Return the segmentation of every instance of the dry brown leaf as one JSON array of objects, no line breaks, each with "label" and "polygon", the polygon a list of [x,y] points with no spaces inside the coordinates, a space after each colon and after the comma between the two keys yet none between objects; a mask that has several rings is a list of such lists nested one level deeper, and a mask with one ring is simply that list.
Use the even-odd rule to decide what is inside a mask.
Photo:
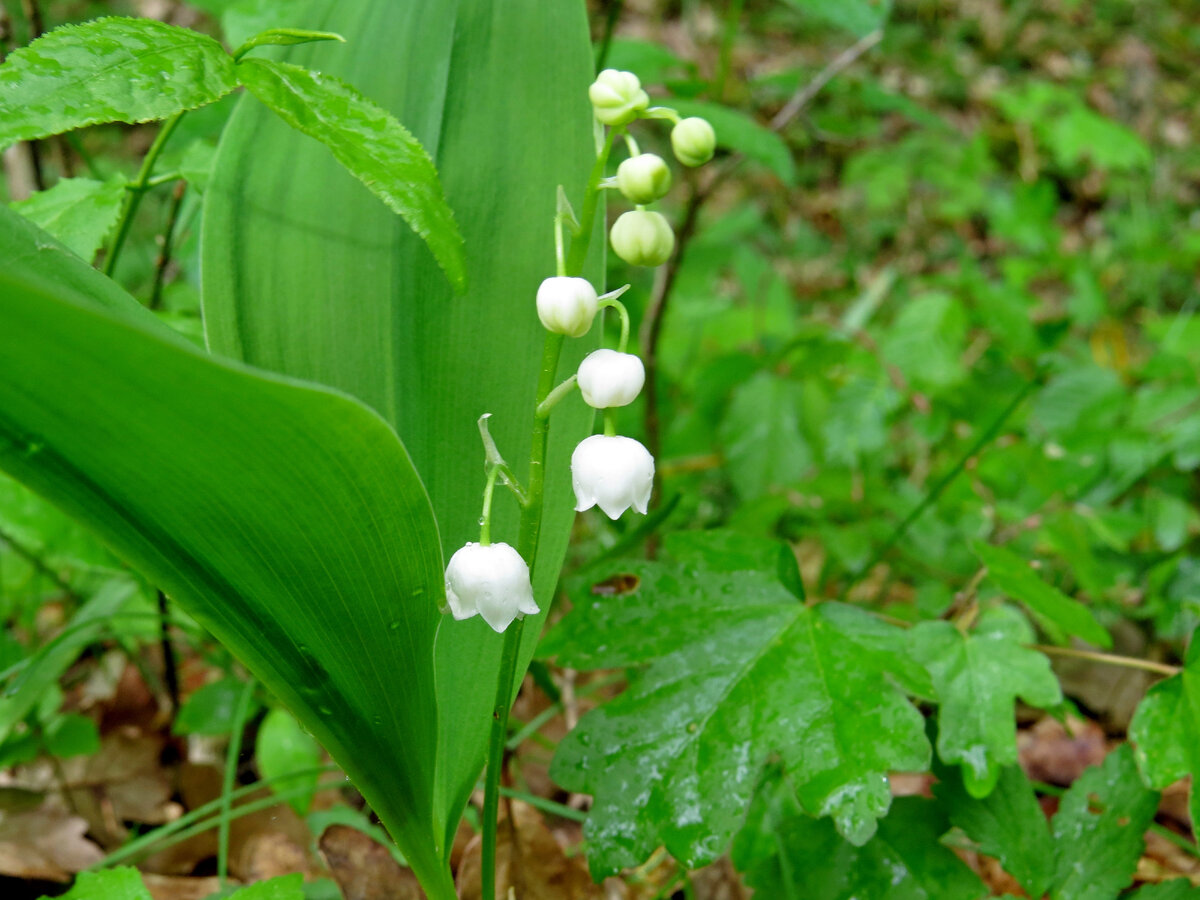
[{"label": "dry brown leaf", "polygon": [[[592,881],[582,855],[569,858],[544,823],[539,813],[526,804],[513,801],[510,805],[512,816],[501,821],[497,836],[497,862],[496,885],[497,896],[507,896],[510,886],[515,889],[517,900],[601,900],[603,893]],[[478,836],[468,846],[459,869],[456,883],[461,900],[481,900],[481,840]]]},{"label": "dry brown leaf", "polygon": [[142,879],[153,900],[203,900],[219,890],[221,886],[218,877],[189,877],[171,876],[143,873]]},{"label": "dry brown leaf", "polygon": [[89,826],[84,819],[61,808],[56,800],[52,800],[35,810],[0,814],[0,874],[21,878],[68,882],[73,874],[99,862],[105,856],[100,847],[85,837]]},{"label": "dry brown leaf", "polygon": [[353,827],[334,824],[325,829],[319,841],[319,848],[343,895],[346,900],[424,900],[425,896],[412,872],[395,861],[388,848]]},{"label": "dry brown leaf", "polygon": [[1068,729],[1054,719],[1047,717],[1042,719],[1031,728],[1020,731],[1017,738],[1020,764],[1031,779],[1062,786],[1070,786],[1088,767],[1100,764],[1108,753],[1108,746],[1105,732],[1094,722],[1068,717]]}]

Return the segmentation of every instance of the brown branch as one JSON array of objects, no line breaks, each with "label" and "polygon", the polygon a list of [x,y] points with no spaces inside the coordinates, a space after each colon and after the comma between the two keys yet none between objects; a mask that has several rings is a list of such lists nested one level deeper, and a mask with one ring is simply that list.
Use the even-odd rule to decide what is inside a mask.
[{"label": "brown branch", "polygon": [[175,185],[167,219],[161,239],[161,248],[156,260],[154,280],[149,306],[153,311],[162,307],[162,296],[167,272],[172,256],[174,236],[187,188],[187,182],[181,178]]},{"label": "brown branch", "polygon": [[1067,647],[1034,644],[1029,647],[1047,655],[1081,659],[1109,665],[1146,671],[1169,677],[1180,673],[1182,668],[1163,663],[1112,654]]}]

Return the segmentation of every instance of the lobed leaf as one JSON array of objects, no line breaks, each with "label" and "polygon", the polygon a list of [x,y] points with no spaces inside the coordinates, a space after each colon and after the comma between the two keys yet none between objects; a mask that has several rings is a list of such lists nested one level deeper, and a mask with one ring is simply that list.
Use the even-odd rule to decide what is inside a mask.
[{"label": "lobed leaf", "polygon": [[11,204],[14,209],[40,228],[60,241],[84,260],[90,262],[117,221],[126,189],[126,180],[118,175],[103,182],[85,178],[63,179],[47,190],[35,193],[25,200]]},{"label": "lobed leaf", "polygon": [[428,245],[445,274],[458,291],[466,288],[466,273],[462,238],[445,199],[435,166],[417,139],[387,112],[361,95],[355,88],[337,78],[310,71],[296,65],[248,57],[237,64],[237,79],[256,97],[292,127],[325,144],[341,164],[405,220]]},{"label": "lobed leaf", "polygon": [[1200,822],[1200,798],[1194,785],[1200,778],[1200,640],[1192,638],[1182,672],[1153,686],[1140,703],[1129,726],[1129,737],[1135,748],[1135,757],[1142,775],[1151,787],[1160,789],[1190,774],[1194,782],[1189,795],[1189,812],[1193,822]]},{"label": "lobed leaf", "polygon": [[1054,706],[1062,700],[1062,691],[1045,655],[1022,646],[1032,641],[1031,629],[1015,611],[1002,608],[985,612],[970,635],[945,620],[918,623],[910,632],[913,656],[928,669],[939,701],[937,751],[943,762],[960,764],[967,791],[978,798],[988,795],[996,784],[1002,768],[1018,762],[1013,704],[1018,696],[1036,708]]},{"label": "lobed leaf", "polygon": [[757,797],[746,826],[735,841],[731,856],[736,867],[746,875],[747,884],[762,895],[780,900],[965,900],[973,900],[989,895],[985,884],[949,849],[939,842],[950,825],[929,800],[913,797],[897,798],[874,838],[858,847],[842,838],[827,820],[816,820],[777,804],[763,810]]},{"label": "lobed leaf", "polygon": [[1043,896],[1055,872],[1056,858],[1048,824],[1031,784],[1019,766],[1009,765],[1001,771],[994,788],[985,798],[975,797],[964,788],[961,772],[950,769],[935,768],[938,780],[933,789],[935,797],[948,814],[951,823],[962,830],[977,846],[979,852],[999,860],[1007,873],[1014,877],[1032,898]]},{"label": "lobed leaf", "polygon": [[831,815],[839,831],[856,845],[868,841],[891,803],[888,772],[924,769],[930,757],[921,716],[891,681],[893,677],[917,690],[928,690],[921,673],[903,656],[899,631],[854,607],[829,603],[807,608],[773,575],[752,571],[731,572],[658,563],[630,566],[637,587],[616,597],[592,597],[585,586],[574,589],[575,610],[544,639],[543,651],[576,668],[608,668],[649,663],[622,696],[587,714],[559,746],[550,772],[562,786],[596,796],[585,829],[593,875],[640,863],[660,843],[689,868],[715,859],[738,828],[765,761],[776,756],[797,786],[803,806],[819,816]]},{"label": "lobed leaf", "polygon": [[1053,837],[1058,858],[1050,900],[1108,900],[1115,897],[1130,883],[1144,847],[1144,833],[1153,819],[1158,806],[1159,795],[1141,785],[1131,748],[1126,744],[1111,752],[1102,765],[1090,768],[1075,782],[1063,797],[1053,821]]},{"label": "lobed leaf", "polygon": [[1111,647],[1111,637],[1097,621],[1090,609],[1042,580],[1023,558],[1006,549],[977,542],[971,546],[974,552],[988,569],[987,577],[1009,596],[1027,606],[1039,620],[1062,629],[1068,633],[1105,648]]},{"label": "lobed leaf", "polygon": [[137,123],[155,120],[214,102],[237,87],[233,61],[217,41],[203,34],[150,19],[109,17],[77,25],[62,26],[11,53],[0,66],[0,148],[18,141],[39,138],[98,123],[115,122]]}]

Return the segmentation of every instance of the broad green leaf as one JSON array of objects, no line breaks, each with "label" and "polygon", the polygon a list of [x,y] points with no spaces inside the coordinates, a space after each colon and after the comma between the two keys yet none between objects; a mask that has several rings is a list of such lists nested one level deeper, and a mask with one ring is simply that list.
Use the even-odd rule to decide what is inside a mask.
[{"label": "broad green leaf", "polygon": [[66,714],[48,723],[45,730],[46,753],[59,759],[66,759],[71,757],[91,755],[99,751],[101,745],[98,726],[92,718],[78,714]]},{"label": "broad green leaf", "polygon": [[786,0],[790,5],[800,10],[817,21],[843,29],[861,37],[884,24],[890,12],[892,4],[891,0]]},{"label": "broad green leaf", "polygon": [[718,147],[739,152],[770,170],[789,186],[795,182],[795,163],[788,145],[781,136],[744,113],[718,104],[673,97],[668,103],[684,117],[697,116],[707,119],[715,130]]},{"label": "broad green leaf", "polygon": [[[282,708],[274,708],[268,712],[260,726],[255,739],[255,758],[259,775],[264,780],[318,767],[321,761],[321,749],[314,739],[304,730],[292,715]],[[310,791],[303,796],[293,798],[289,802],[301,817],[308,812],[319,778],[319,773],[314,772],[307,779],[288,781],[289,788],[300,786],[310,787]]]},{"label": "broad green leaf", "polygon": [[[973,900],[989,895],[984,883],[950,850],[938,842],[950,825],[930,801],[915,797],[897,798],[873,839],[859,847],[845,840],[827,820],[815,820],[799,813],[779,819],[757,817],[752,809],[749,822],[733,846],[732,857],[735,866],[745,873],[747,884],[760,894],[778,900]],[[747,832],[751,830],[758,832],[768,851],[759,855],[748,853]]]},{"label": "broad green leaf", "polygon": [[940,391],[963,380],[965,373],[961,360],[966,340],[966,315],[962,303],[952,296],[942,293],[929,293],[906,302],[881,339],[879,346],[885,360],[893,364],[920,389]]},{"label": "broad green leaf", "polygon": [[13,208],[43,230],[52,235],[85,260],[90,262],[117,221],[125,191],[125,180],[119,175],[102,182],[86,178],[63,179],[48,190],[36,193],[23,201],[12,204]]},{"label": "broad green leaf", "polygon": [[951,823],[961,829],[976,845],[979,852],[999,860],[1008,874],[1017,879],[1031,897],[1042,897],[1054,874],[1056,858],[1048,824],[1031,784],[1019,766],[1013,765],[1003,769],[994,788],[986,798],[976,798],[965,790],[960,770],[935,768],[938,780],[933,789],[935,796],[948,815]]},{"label": "broad green leaf", "polygon": [[[0,743],[9,737],[14,727],[36,708],[48,690],[56,686],[59,679],[78,658],[83,649],[108,626],[111,618],[125,603],[134,591],[134,584],[126,578],[117,577],[110,580],[72,616],[69,626],[38,650],[0,697]],[[5,422],[0,413],[0,467],[4,467],[3,456],[7,448]],[[41,448],[34,445],[32,449],[35,455]],[[0,293],[0,300],[7,301],[7,297]]]},{"label": "broad green leaf", "polygon": [[723,572],[697,567],[643,562],[628,569],[638,580],[635,590],[609,597],[593,596],[586,584],[573,591],[574,611],[544,639],[543,650],[564,665],[587,669],[650,664],[620,697],[587,714],[558,747],[551,771],[558,784],[596,797],[585,828],[593,874],[600,875],[642,862],[659,843],[690,868],[716,859],[739,825],[765,762],[776,755],[796,785],[803,805],[815,815],[832,816],[840,832],[857,845],[868,841],[891,802],[887,773],[925,768],[930,757],[921,716],[889,679],[920,682],[921,676],[902,655],[899,631],[854,607],[830,603],[807,608],[771,574],[753,571]]},{"label": "broad green leaf", "polygon": [[197,32],[149,19],[108,17],[81,24],[60,27],[10,54],[0,67],[0,148],[21,140],[39,138],[98,123],[115,122],[137,123],[166,118],[178,112],[212,103],[237,87],[233,61],[215,40]]},{"label": "broad green leaf", "polygon": [[800,430],[801,390],[799,383],[772,373],[762,372],[736,387],[720,426],[720,436],[725,448],[726,465],[734,485],[744,500],[753,500],[772,490],[790,486],[801,480],[812,463],[812,453]]},{"label": "broad green leaf", "polygon": [[[397,429],[429,490],[447,555],[477,537],[483,473],[477,418],[489,411],[492,435],[523,481],[544,333],[533,300],[540,280],[554,272],[553,227],[558,184],[577,207],[596,152],[587,89],[594,75],[584,3],[511,0],[501,16],[492,2],[426,3],[344,0],[315,6],[303,27],[339,32],[348,45],[313,44],[282,50],[288,60],[344,78],[406,125],[432,157],[465,242],[469,291],[456,298],[425,245],[321,146],[296,133],[254,99],[241,102],[225,131],[206,202],[202,244],[205,319],[211,348],[266,368],[334,386],[368,403]],[[444,624],[437,637],[440,761],[438,788],[450,835],[482,769],[494,691],[479,688],[496,682],[502,639],[478,619]],[[533,579],[539,606],[549,610],[573,515],[569,454],[590,427],[592,412],[571,398],[553,412],[547,473],[546,513]],[[496,497],[492,537],[513,542],[519,513],[509,497]],[[570,374],[595,340],[567,341],[559,377]],[[604,238],[601,224],[594,234],[587,274],[600,287]],[[532,656],[545,613],[527,623],[521,664]]]},{"label": "broad green leaf", "polygon": [[939,702],[937,751],[943,762],[960,765],[967,790],[975,797],[984,797],[994,788],[1002,767],[1017,763],[1017,752],[1013,704],[1018,696],[1033,706],[1046,708],[1060,703],[1063,693],[1046,657],[1022,645],[1033,642],[1032,628],[1013,610],[1002,608],[983,613],[975,629],[968,635],[948,621],[921,622],[910,631],[913,656],[929,670]]},{"label": "broad green leaf", "polygon": [[326,145],[341,164],[405,220],[428,245],[449,280],[461,291],[465,286],[466,273],[461,236],[445,199],[436,170],[424,147],[397,120],[344,81],[291,64],[248,57],[237,64],[237,79],[257,98],[293,127]]},{"label": "broad green leaf", "polygon": [[1053,836],[1058,858],[1053,887],[1050,892],[1051,900],[1110,900],[1130,883],[1144,847],[1144,833],[1154,817],[1160,795],[1146,789],[1139,779],[1131,748],[1124,745],[1109,754],[1102,765],[1090,768],[1075,782],[1063,797],[1053,821]]},{"label": "broad green leaf", "polygon": [[437,900],[453,896],[442,860],[445,823],[434,813],[435,710],[432,651],[442,587],[442,561],[429,502],[401,443],[378,416],[341,394],[214,360],[180,342],[160,325],[135,324],[136,314],[115,315],[108,281],[71,256],[60,255],[64,273],[57,283],[39,279],[26,261],[40,259],[38,251],[18,244],[0,251],[17,262],[0,275],[0,466],[90,526],[224,644],[307,726],[356,782]]},{"label": "broad green leaf", "polygon": [[1070,634],[1105,648],[1111,647],[1111,637],[1096,620],[1091,610],[1042,580],[1023,558],[1006,549],[977,542],[972,545],[973,551],[988,569],[987,578],[1007,595],[1027,606],[1040,621],[1048,622]]},{"label": "broad green leaf", "polygon": [[1140,703],[1129,726],[1129,737],[1135,748],[1135,756],[1141,773],[1152,788],[1161,789],[1186,776],[1193,776],[1193,786],[1189,795],[1189,810],[1193,822],[1200,822],[1200,796],[1194,785],[1200,778],[1200,641],[1193,635],[1183,671],[1154,685]]},{"label": "broad green leaf", "polygon": [[[217,681],[204,685],[188,696],[182,704],[173,726],[174,733],[182,735],[194,734],[209,736],[229,735],[234,728],[234,718],[239,699],[246,684],[232,675]],[[251,714],[260,707],[252,703]]]},{"label": "broad green leaf", "polygon": [[1152,885],[1145,885],[1129,895],[1129,900],[1200,900],[1200,887],[1196,887],[1191,884],[1187,877],[1180,877]]},{"label": "broad green leaf", "polygon": [[61,896],[61,900],[152,900],[150,893],[143,884],[140,873],[134,868],[123,867],[97,872],[80,872],[72,888]]}]

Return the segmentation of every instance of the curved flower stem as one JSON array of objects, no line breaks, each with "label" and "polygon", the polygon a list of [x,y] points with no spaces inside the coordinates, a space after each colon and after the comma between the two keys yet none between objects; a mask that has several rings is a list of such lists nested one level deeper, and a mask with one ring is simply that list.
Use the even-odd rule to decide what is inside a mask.
[{"label": "curved flower stem", "polygon": [[497,477],[500,473],[500,466],[496,464],[489,464],[483,499],[480,523],[480,537],[479,544],[485,547],[490,545],[490,527],[492,500]]},{"label": "curved flower stem", "polygon": [[535,414],[539,419],[548,417],[553,407],[577,387],[578,375],[573,374],[554,388],[537,406]]},{"label": "curved flower stem", "polygon": [[[496,844],[501,772],[503,767],[509,712],[513,700],[524,621],[518,618],[505,634],[490,734],[482,819],[481,876],[481,900],[495,900]],[[542,517],[549,424],[549,416],[541,414],[542,407],[554,391],[558,365],[565,339],[563,335],[546,332],[536,394],[527,497],[521,516],[517,549],[533,570],[535,566]],[[576,277],[582,273],[587,257],[600,195],[600,186],[617,133],[617,129],[608,129],[603,146],[593,165],[586,188],[578,228],[574,233],[563,274]]]},{"label": "curved flower stem", "polygon": [[618,351],[624,353],[626,351],[630,334],[630,317],[627,309],[624,304],[615,298],[602,300],[599,305],[599,309],[613,308],[619,313],[621,328],[618,346]]}]

